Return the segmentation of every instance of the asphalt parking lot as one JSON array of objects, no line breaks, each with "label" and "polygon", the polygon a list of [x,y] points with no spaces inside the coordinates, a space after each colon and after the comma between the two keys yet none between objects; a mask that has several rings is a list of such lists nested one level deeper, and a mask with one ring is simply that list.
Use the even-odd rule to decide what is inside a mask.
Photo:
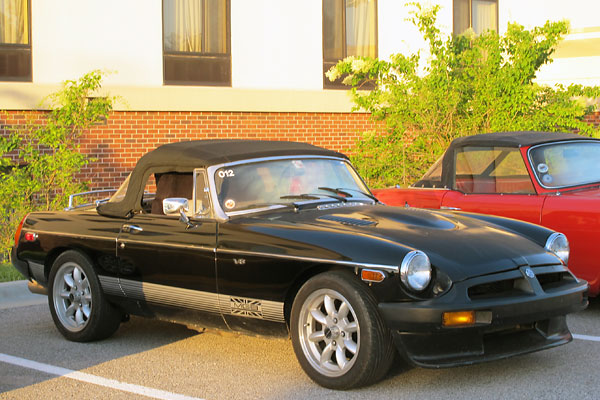
[{"label": "asphalt parking lot", "polygon": [[[576,338],[572,343],[558,348],[502,361],[475,366],[436,370],[396,366],[385,380],[373,386],[349,392],[337,392],[321,388],[308,379],[296,361],[290,341],[214,332],[199,333],[180,325],[134,317],[106,341],[85,344],[68,342],[55,329],[46,304],[21,305],[12,303],[0,308],[0,399],[125,399],[148,398],[181,399],[299,399],[324,397],[330,399],[430,398],[441,399],[566,399],[599,398],[600,382],[597,378],[597,365],[600,352],[600,301],[595,300],[586,311],[569,316],[569,325]],[[40,295],[37,304],[45,300]]]}]

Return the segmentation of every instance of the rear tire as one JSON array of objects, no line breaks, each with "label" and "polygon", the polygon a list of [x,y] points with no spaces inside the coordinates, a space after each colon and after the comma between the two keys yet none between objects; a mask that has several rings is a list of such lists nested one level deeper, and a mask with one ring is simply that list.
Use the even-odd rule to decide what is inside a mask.
[{"label": "rear tire", "polygon": [[106,299],[97,276],[88,257],[77,251],[70,250],[63,253],[56,259],[51,269],[49,279],[50,283],[48,297],[50,311],[55,324],[60,333],[70,341],[84,342],[104,339],[112,335],[118,328],[121,320],[122,314],[109,303]]},{"label": "rear tire", "polygon": [[390,332],[385,325],[378,311],[376,300],[367,288],[351,273],[344,271],[332,271],[317,275],[306,282],[299,291],[293,303],[291,315],[291,332],[293,347],[300,364],[309,377],[322,386],[333,389],[344,390],[372,384],[384,377],[390,368],[396,353]]}]

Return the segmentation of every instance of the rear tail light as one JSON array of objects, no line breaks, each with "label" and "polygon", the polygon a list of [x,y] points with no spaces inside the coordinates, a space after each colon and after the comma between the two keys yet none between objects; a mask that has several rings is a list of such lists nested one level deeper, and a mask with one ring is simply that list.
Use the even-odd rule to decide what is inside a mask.
[{"label": "rear tail light", "polygon": [[17,247],[19,243],[19,241],[21,234],[22,227],[24,223],[24,222],[28,215],[26,215],[21,221],[19,224],[15,234],[15,247]]},{"label": "rear tail light", "polygon": [[25,241],[29,242],[33,242],[37,240],[38,236],[38,234],[33,232],[26,232],[24,236]]}]

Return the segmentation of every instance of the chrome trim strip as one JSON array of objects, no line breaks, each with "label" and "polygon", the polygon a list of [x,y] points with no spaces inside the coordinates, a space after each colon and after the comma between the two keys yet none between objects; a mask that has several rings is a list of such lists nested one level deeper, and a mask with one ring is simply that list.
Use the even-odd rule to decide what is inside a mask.
[{"label": "chrome trim strip", "polygon": [[462,209],[458,207],[448,206],[440,206],[440,210],[444,210],[459,211]]},{"label": "chrome trim strip", "polygon": [[539,185],[545,189],[552,190],[557,190],[574,187],[592,185],[599,182],[595,181],[586,183],[579,183],[575,185],[557,186],[545,186],[539,178],[531,156],[531,151],[539,147],[561,144],[586,142],[589,143],[599,143],[599,140],[589,140],[583,139],[581,140],[571,140],[551,142],[534,145],[530,147],[527,151],[527,157],[534,176]]},{"label": "chrome trim strip", "polygon": [[35,230],[36,233],[41,234],[53,235],[57,235],[76,238],[83,239],[93,239],[108,240],[112,241],[113,239],[114,241],[118,234],[119,233],[115,233],[115,237],[101,236],[86,235],[80,234],[76,234],[65,232],[57,232],[45,231]]},{"label": "chrome trim strip", "polygon": [[252,209],[235,211],[230,212],[226,213],[228,216],[234,216],[247,214],[278,209],[285,208],[289,207],[288,206],[280,204],[275,204],[270,206]]},{"label": "chrome trim strip", "polygon": [[[281,323],[285,323],[284,310],[284,303],[280,302],[227,295],[144,282],[115,278],[104,276],[99,276],[102,285],[105,292],[151,303],[202,311],[217,314],[229,315],[261,319]],[[116,289],[121,287],[122,291]]]},{"label": "chrome trim strip", "polygon": [[190,249],[194,249],[207,251],[214,252],[214,247],[207,247],[192,245],[184,245],[173,243],[151,242],[132,239],[119,239],[120,234],[115,234],[115,237],[104,237],[87,235],[83,235],[66,233],[62,233],[42,231],[35,231],[40,234],[57,235],[71,237],[81,239],[98,239],[114,241],[117,243],[137,243],[156,246],[179,248]]},{"label": "chrome trim strip", "polygon": [[319,210],[327,210],[340,208],[351,207],[355,207],[369,205],[373,205],[377,204],[374,201],[370,202],[366,202],[362,200],[356,200],[354,201],[350,200],[346,201],[348,202],[342,203],[330,203],[322,205],[317,206],[318,211]]},{"label": "chrome trim strip", "polygon": [[399,266],[366,263],[353,261],[347,261],[326,259],[278,254],[260,253],[259,252],[243,251],[224,249],[217,249],[217,258],[219,253],[241,255],[260,257],[283,259],[311,262],[324,263],[330,263],[352,267],[367,268],[380,270],[392,273],[399,273]]},{"label": "chrome trim strip", "polygon": [[166,247],[186,249],[203,250],[201,251],[213,252],[215,248],[211,247],[207,247],[194,245],[186,245],[173,243],[155,242],[136,240],[132,237],[131,239],[119,239],[117,242],[127,244],[141,244],[146,245]]},{"label": "chrome trim strip", "polygon": [[426,187],[409,185],[407,188],[396,187],[392,189],[397,189],[408,190],[406,189],[415,190],[426,190],[431,191],[429,190],[445,191],[449,191],[450,189],[446,187],[431,187],[433,188]]},{"label": "chrome trim strip", "polygon": [[115,192],[119,189],[104,189],[100,190],[96,190],[78,193],[70,195],[68,199],[68,206],[63,211],[70,211],[75,209],[84,207],[89,206],[95,204],[97,205],[101,200],[97,200],[91,203],[87,203],[75,206],[73,205],[75,197],[79,197],[81,196],[95,194],[113,192]]}]

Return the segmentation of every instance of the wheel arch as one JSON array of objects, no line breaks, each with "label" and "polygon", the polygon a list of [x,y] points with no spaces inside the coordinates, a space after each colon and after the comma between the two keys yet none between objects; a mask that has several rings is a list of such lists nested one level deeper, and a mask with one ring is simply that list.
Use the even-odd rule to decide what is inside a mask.
[{"label": "wheel arch", "polygon": [[65,246],[59,246],[49,251],[45,259],[44,266],[44,275],[47,282],[49,282],[49,278],[52,267],[54,263],[59,256],[67,251],[73,251],[77,252],[81,254],[89,260],[92,267],[98,274],[98,269],[94,260],[90,253],[84,249],[79,247]]},{"label": "wheel arch", "polygon": [[323,263],[314,265],[306,269],[297,277],[288,290],[284,302],[284,316],[286,325],[289,333],[292,306],[297,293],[304,284],[313,277],[322,273],[333,271],[348,271],[348,273],[356,275],[356,267],[345,266]]}]

